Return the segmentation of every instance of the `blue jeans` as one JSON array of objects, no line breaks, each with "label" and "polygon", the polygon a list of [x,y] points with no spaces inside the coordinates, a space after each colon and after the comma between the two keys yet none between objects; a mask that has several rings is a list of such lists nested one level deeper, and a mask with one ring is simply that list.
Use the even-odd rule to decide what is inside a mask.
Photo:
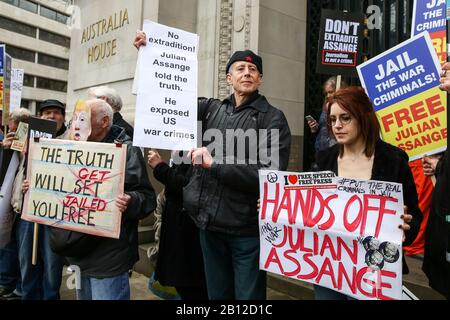
[{"label": "blue jeans", "polygon": [[200,240],[203,254],[207,286],[209,299],[214,300],[266,300],[266,273],[259,270],[259,237],[252,237],[234,236],[216,232],[200,230]]},{"label": "blue jeans", "polygon": [[19,248],[19,257],[22,280],[22,300],[58,300],[60,297],[59,293],[62,277],[62,258],[53,252],[50,247],[49,231],[47,226],[39,225],[38,232],[38,257],[36,265],[32,265],[32,254],[34,227],[34,223],[19,219],[17,230],[17,236]]},{"label": "blue jeans", "polygon": [[17,219],[13,226],[10,242],[2,249],[0,249],[0,288],[6,288],[11,289],[12,292],[15,288],[16,294],[20,295],[22,291],[21,290],[21,278],[19,261],[18,254],[18,248],[17,241],[15,233],[17,223]]},{"label": "blue jeans", "polygon": [[89,277],[83,276],[82,271],[81,272],[81,288],[77,292],[77,300],[130,300],[130,293],[129,276],[128,271],[118,276],[106,278],[98,279],[100,278]]},{"label": "blue jeans", "polygon": [[314,285],[314,288],[315,300],[355,300],[355,299],[349,296],[342,293],[340,293],[331,289],[318,285]]}]

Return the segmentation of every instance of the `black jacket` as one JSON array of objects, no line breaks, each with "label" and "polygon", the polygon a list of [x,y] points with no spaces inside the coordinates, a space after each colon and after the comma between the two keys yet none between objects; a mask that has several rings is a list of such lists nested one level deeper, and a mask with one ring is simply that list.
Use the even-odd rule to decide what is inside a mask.
[{"label": "black jacket", "polygon": [[83,275],[91,277],[102,278],[117,276],[131,269],[138,260],[138,222],[150,214],[156,207],[156,197],[147,175],[145,163],[140,149],[131,145],[131,139],[125,133],[124,129],[113,125],[108,135],[102,142],[107,143],[112,143],[117,140],[121,141],[127,145],[127,156],[126,161],[124,190],[126,194],[130,195],[131,199],[127,209],[122,215],[122,222],[120,235],[119,239],[115,239],[103,237],[99,237],[100,239],[91,252],[82,258],[67,258],[70,263],[79,266]]},{"label": "black jacket", "polygon": [[187,286],[191,287],[204,285],[205,281],[205,277],[203,265],[203,258],[200,245],[199,234],[199,230],[183,208],[183,197],[182,193],[183,187],[189,180],[190,165],[183,164],[176,166],[170,167],[163,162],[154,168],[153,172],[156,179],[165,185],[165,190],[166,202],[162,216],[162,220],[159,249],[155,277],[162,285],[169,286],[180,287]]},{"label": "black jacket", "polygon": [[436,170],[436,177],[437,179],[433,195],[429,217],[427,224],[425,246],[423,269],[429,280],[430,287],[436,290],[450,299],[450,263],[446,259],[446,254],[450,252],[450,220],[445,220],[450,218],[450,157],[447,151],[439,163],[439,169]]},{"label": "black jacket", "polygon": [[[401,183],[403,187],[403,197],[404,203],[408,208],[408,213],[413,216],[410,226],[410,230],[405,232],[405,240],[402,246],[409,246],[415,239],[419,231],[422,218],[422,213],[418,206],[418,197],[413,177],[408,164],[408,156],[404,151],[381,140],[378,140],[375,148],[374,161],[372,171],[371,180],[383,181]],[[331,170],[338,176],[337,161],[339,153],[339,145],[336,145],[318,154],[318,166],[320,171]],[[403,269],[404,273],[408,273],[407,263],[403,263]]]},{"label": "black jacket", "polygon": [[133,135],[134,131],[133,127],[127,122],[124,120],[122,116],[119,112],[115,112],[113,116],[113,124],[125,129],[125,133],[132,139],[133,139]]},{"label": "black jacket", "polygon": [[[212,168],[208,170],[196,166],[189,183],[184,190],[184,206],[196,223],[199,228],[235,235],[248,236],[257,236],[259,232],[258,224],[257,201],[259,197],[259,181],[258,170],[270,166],[276,170],[285,170],[288,165],[290,150],[291,136],[288,124],[283,112],[270,105],[265,97],[256,92],[242,105],[236,108],[233,95],[222,101],[215,99],[205,99],[199,100],[199,115],[204,125],[204,129],[217,129],[221,136],[223,143],[214,144],[215,140],[209,146],[208,136],[209,130],[204,137],[203,146],[218,147],[211,152],[215,159]],[[227,139],[226,134],[227,129],[241,129],[245,132],[249,129],[268,129],[268,147],[273,138],[270,134],[271,129],[279,129],[279,142],[276,146],[279,150],[279,163],[268,164],[260,157],[254,158],[251,153],[251,147],[256,146],[259,155],[261,151],[262,140],[246,142],[242,157],[238,159],[237,138]],[[234,158],[230,153],[230,149],[234,151]],[[243,164],[236,164],[236,160],[240,160]],[[231,164],[226,160],[231,160]]]}]

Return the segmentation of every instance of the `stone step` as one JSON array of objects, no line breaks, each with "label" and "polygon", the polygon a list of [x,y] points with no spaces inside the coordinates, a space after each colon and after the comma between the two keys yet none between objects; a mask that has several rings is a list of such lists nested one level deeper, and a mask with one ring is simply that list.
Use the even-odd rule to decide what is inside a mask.
[{"label": "stone step", "polygon": [[267,272],[267,287],[277,292],[279,292],[294,298],[298,300],[314,300],[314,296],[313,285],[308,283],[299,281],[292,279],[279,275]]},{"label": "stone step", "polygon": [[150,277],[154,270],[149,258],[148,259],[147,252],[148,248],[153,244],[151,243],[145,243],[139,245],[139,261],[134,265],[133,270],[147,277]]},{"label": "stone step", "polygon": [[151,230],[153,229],[149,226],[139,226],[138,229],[138,244],[141,244],[150,243],[154,241],[155,234],[155,230]]}]

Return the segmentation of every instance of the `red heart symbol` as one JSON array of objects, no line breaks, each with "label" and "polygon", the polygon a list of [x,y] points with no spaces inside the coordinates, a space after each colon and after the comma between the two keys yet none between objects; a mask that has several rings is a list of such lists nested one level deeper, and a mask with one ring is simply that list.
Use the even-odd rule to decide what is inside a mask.
[{"label": "red heart symbol", "polygon": [[298,181],[298,177],[295,175],[290,175],[289,174],[288,179],[291,184],[296,184]]}]

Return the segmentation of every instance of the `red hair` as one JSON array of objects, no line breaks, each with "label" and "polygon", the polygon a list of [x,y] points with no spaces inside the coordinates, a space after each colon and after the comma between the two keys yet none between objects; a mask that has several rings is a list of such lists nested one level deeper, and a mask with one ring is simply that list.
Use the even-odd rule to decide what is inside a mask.
[{"label": "red hair", "polygon": [[[351,116],[357,120],[359,133],[362,137],[365,143],[365,148],[364,152],[367,157],[371,157],[374,153],[377,140],[379,139],[380,131],[380,126],[374,110],[373,104],[372,103],[362,87],[350,86],[336,91],[328,100],[328,110],[327,115],[329,120],[330,115],[331,105],[337,103],[342,108],[346,110]],[[340,153],[341,157],[343,154],[343,146],[341,146]],[[332,132],[330,124],[328,129]]]}]

